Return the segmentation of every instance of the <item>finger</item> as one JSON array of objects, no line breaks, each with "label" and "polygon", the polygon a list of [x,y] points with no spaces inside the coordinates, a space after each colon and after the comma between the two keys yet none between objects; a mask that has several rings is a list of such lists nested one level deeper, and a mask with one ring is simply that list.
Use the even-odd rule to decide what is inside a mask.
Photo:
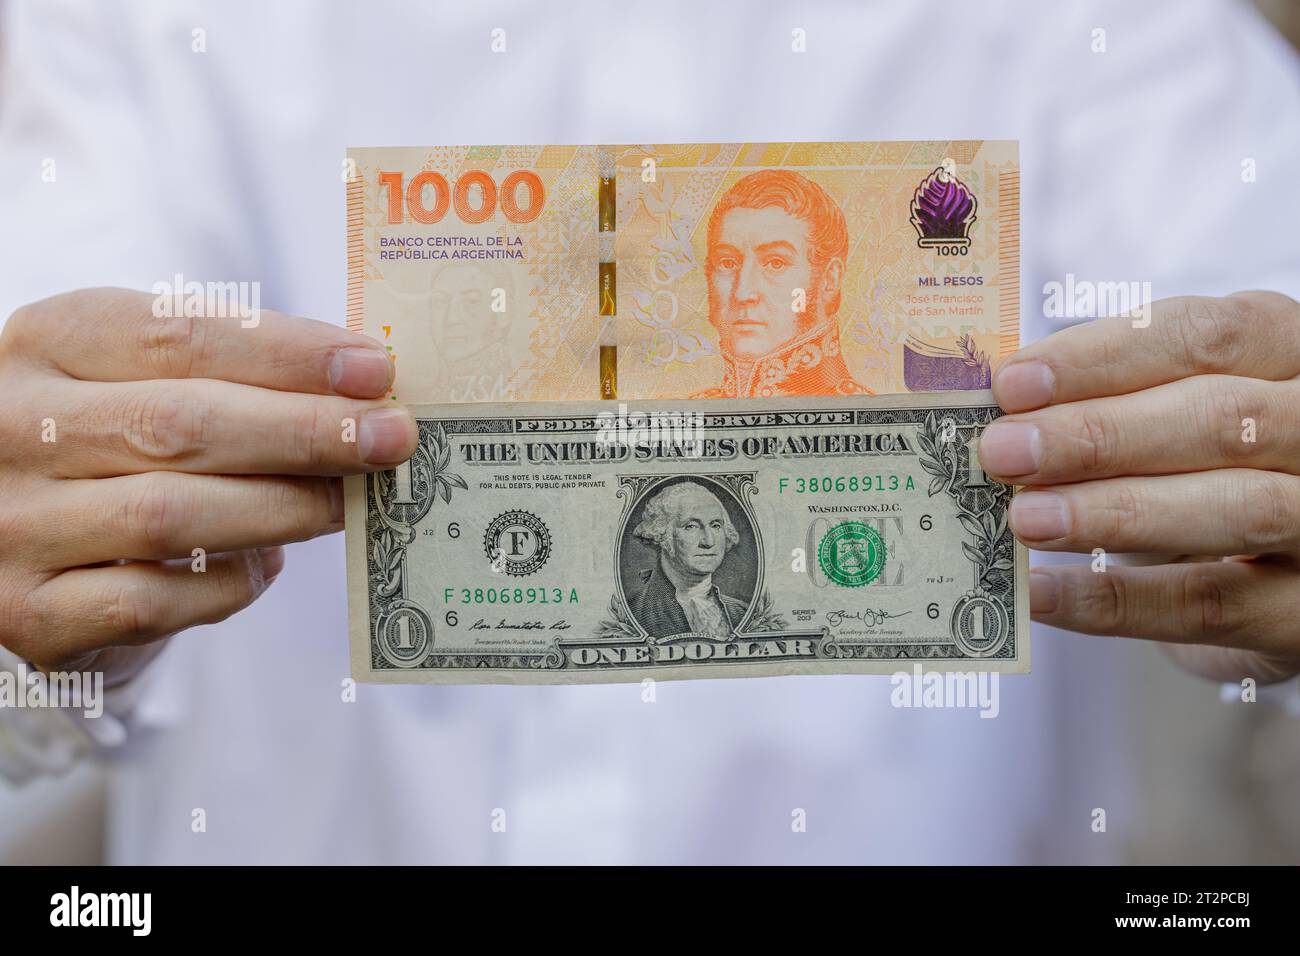
[{"label": "finger", "polygon": [[1268,684],[1290,679],[1300,672],[1300,647],[1289,657],[1278,657],[1234,647],[1164,644],[1165,652],[1185,669],[1212,681],[1238,683],[1248,676],[1260,684]]},{"label": "finger", "polygon": [[248,319],[234,313],[220,318],[156,314],[155,304],[170,297],[118,289],[92,289],[60,295],[20,309],[5,327],[8,334],[22,338],[33,352],[50,365],[75,378],[110,382],[158,379],[211,378],[281,390],[369,398],[383,396],[391,383],[394,367],[384,347],[372,339],[329,324],[258,308]]},{"label": "finger", "polygon": [[1205,644],[1240,648],[1271,656],[1296,658],[1300,653],[1300,633],[1295,624],[1300,605],[1297,570],[1289,561],[1255,560],[1134,567],[1111,566],[1104,572],[1095,572],[1087,565],[1036,567],[1030,572],[1030,602],[1032,619],[1049,625],[1090,634],[1121,636],[1183,644]]},{"label": "finger", "polygon": [[1126,475],[1163,474],[1239,466],[1300,473],[1300,431],[1288,425],[1300,403],[1300,381],[1274,382],[1231,376],[1197,376],[1127,395],[1080,401],[1000,418],[984,429],[979,446],[980,465],[988,474],[1016,484],[1051,484]]},{"label": "finger", "polygon": [[160,470],[231,474],[342,475],[391,466],[409,458],[416,446],[417,428],[409,411],[398,403],[285,393],[213,380],[176,380],[132,383],[72,383],[61,391],[61,399],[70,409],[57,418],[57,441],[32,446],[48,458],[49,469],[64,477],[105,477]]},{"label": "finger", "polygon": [[1115,316],[1064,329],[1015,353],[1000,366],[991,386],[998,403],[1008,412],[1026,411],[1046,405],[1132,392],[1195,375],[1221,373],[1271,380],[1285,380],[1300,374],[1300,304],[1281,293],[1246,292],[1223,298],[1184,297],[1161,300],[1150,305],[1149,325],[1135,329],[1133,317]]},{"label": "finger", "polygon": [[1247,469],[1225,469],[1207,472],[1159,477],[1116,478],[1078,484],[1027,488],[1013,497],[1008,524],[1019,539],[1034,549],[1088,553],[1100,548],[1108,552],[1189,553],[1223,555],[1276,553],[1300,549],[1300,477]]},{"label": "finger", "polygon": [[15,651],[34,663],[51,668],[109,646],[146,644],[192,626],[218,622],[252,603],[272,582],[283,566],[283,549],[273,548],[209,556],[203,573],[192,571],[189,562],[138,562],[107,567],[71,569],[55,576],[29,593],[24,611],[25,635]]},{"label": "finger", "polygon": [[35,567],[48,571],[119,559],[154,560],[195,557],[196,548],[210,554],[283,544],[343,529],[343,500],[341,479],[208,475],[195,475],[173,472],[152,473],[96,480],[83,479],[58,482],[44,493],[50,502],[28,501],[31,514],[40,514],[41,533],[27,536],[35,552],[32,556]]}]

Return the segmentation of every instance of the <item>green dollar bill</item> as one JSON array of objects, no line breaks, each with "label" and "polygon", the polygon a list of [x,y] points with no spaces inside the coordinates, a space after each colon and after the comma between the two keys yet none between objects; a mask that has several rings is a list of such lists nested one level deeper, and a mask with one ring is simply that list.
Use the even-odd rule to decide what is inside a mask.
[{"label": "green dollar bill", "polygon": [[986,477],[975,453],[982,429],[1001,413],[986,390],[898,395],[697,401],[556,402],[414,405],[420,433],[419,451],[399,469],[347,479],[347,505],[350,625],[353,676],[360,680],[405,683],[569,683],[796,674],[891,673],[920,665],[933,670],[1028,672],[1027,553],[1007,528],[1007,512],[1014,489]]}]

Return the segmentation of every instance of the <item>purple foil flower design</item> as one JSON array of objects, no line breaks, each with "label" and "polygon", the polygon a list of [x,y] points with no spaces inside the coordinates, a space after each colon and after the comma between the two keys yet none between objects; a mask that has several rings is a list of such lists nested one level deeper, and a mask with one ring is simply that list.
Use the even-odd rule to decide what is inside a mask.
[{"label": "purple foil flower design", "polygon": [[976,199],[966,186],[940,166],[935,169],[916,189],[911,205],[911,222],[918,231],[920,247],[954,244],[969,245],[969,229],[975,220]]},{"label": "purple foil flower design", "polygon": [[956,341],[956,349],[909,336],[904,343],[904,381],[909,391],[975,390],[989,388],[991,384],[991,368],[987,355],[977,349],[973,338],[969,334]]}]

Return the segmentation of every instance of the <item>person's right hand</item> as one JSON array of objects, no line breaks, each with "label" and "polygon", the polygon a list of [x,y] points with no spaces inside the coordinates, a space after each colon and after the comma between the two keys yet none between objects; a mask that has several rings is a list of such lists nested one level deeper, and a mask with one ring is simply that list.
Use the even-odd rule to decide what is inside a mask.
[{"label": "person's right hand", "polygon": [[125,677],[148,655],[143,647],[193,625],[220,621],[254,601],[280,572],[284,559],[281,545],[342,529],[342,489],[339,475],[393,466],[414,454],[416,423],[402,406],[377,399],[388,390],[393,366],[383,347],[373,340],[324,323],[262,310],[256,327],[243,328],[238,318],[155,318],[149,294],[102,288],[65,294],[21,308],[4,325],[0,349],[0,645],[45,670],[94,670]]}]

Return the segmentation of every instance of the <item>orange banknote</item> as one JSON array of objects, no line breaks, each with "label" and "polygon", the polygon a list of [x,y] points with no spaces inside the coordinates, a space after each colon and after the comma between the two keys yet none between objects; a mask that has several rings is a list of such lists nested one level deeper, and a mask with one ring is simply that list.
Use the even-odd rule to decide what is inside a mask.
[{"label": "orange banknote", "polygon": [[383,341],[398,367],[392,397],[405,402],[494,401],[856,394],[987,388],[996,363],[1019,346],[1019,168],[1016,142],[977,141],[387,148],[348,151],[348,326]]}]

